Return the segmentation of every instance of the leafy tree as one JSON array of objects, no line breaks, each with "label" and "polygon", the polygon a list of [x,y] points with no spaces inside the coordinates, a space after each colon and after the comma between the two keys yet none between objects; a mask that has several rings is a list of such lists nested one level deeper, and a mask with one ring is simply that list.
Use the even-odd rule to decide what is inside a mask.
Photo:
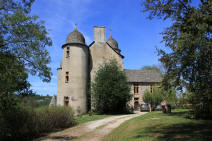
[{"label": "leafy tree", "polygon": [[143,101],[148,104],[149,104],[149,105],[150,113],[154,107],[160,104],[163,100],[163,96],[162,89],[157,86],[153,86],[152,92],[149,91],[151,90],[146,89],[143,96]]},{"label": "leafy tree", "polygon": [[166,75],[164,76],[163,85],[166,89],[169,89],[170,85],[181,89],[182,82],[186,83],[189,92],[193,93],[193,98],[192,103],[195,115],[200,116],[207,118],[212,117],[212,51],[212,19],[211,15],[212,11],[212,0],[201,0],[198,6],[193,6],[190,0],[145,0],[143,3],[144,8],[144,12],[149,12],[149,18],[158,17],[164,20],[168,19],[172,19],[172,25],[169,27],[162,33],[164,42],[166,47],[171,51],[167,52],[161,49],[157,51],[161,56],[160,61],[164,64],[167,69]]},{"label": "leafy tree", "polygon": [[10,94],[19,93],[20,93],[29,88],[29,84],[26,79],[27,79],[27,74],[25,71],[23,62],[19,61],[16,57],[12,55],[8,52],[0,52],[0,94],[0,111],[3,110],[9,110],[7,109],[16,104],[14,97]]},{"label": "leafy tree", "polygon": [[151,65],[153,66],[144,66],[140,69],[143,70],[154,70],[160,73],[161,75],[162,73],[161,69],[157,66],[155,65]]},{"label": "leafy tree", "polygon": [[[51,39],[50,39],[42,21],[38,21],[38,17],[30,15],[31,4],[32,4],[34,0],[1,0],[0,3],[0,68],[0,122],[3,123],[1,129],[0,136],[6,137],[10,137],[13,132],[12,131],[22,125],[22,122],[18,121],[16,116],[12,116],[8,113],[15,113],[19,108],[17,99],[16,94],[30,93],[29,89],[30,85],[27,81],[28,74],[37,75],[45,82],[49,82],[51,79],[51,74],[50,69],[47,65],[50,61],[50,57],[45,47],[51,45],[52,43]],[[22,121],[24,121],[24,117],[22,117]]]},{"label": "leafy tree", "polygon": [[176,90],[172,89],[169,89],[166,91],[164,91],[165,96],[164,94],[164,99],[166,102],[166,104],[170,104],[176,106],[178,101],[176,93]]},{"label": "leafy tree", "polygon": [[115,59],[114,59],[107,62],[105,62],[99,69],[96,73],[96,74],[95,78],[93,83],[92,81],[92,97],[94,101],[96,111],[102,113],[117,113],[126,112],[127,108],[127,102],[131,101],[130,89],[129,85],[127,81],[127,78],[124,72],[120,68],[117,63]]},{"label": "leafy tree", "polygon": [[23,67],[27,70],[26,71],[33,75],[37,75],[44,81],[49,82],[51,78],[51,74],[50,69],[47,65],[50,61],[50,57],[48,52],[45,47],[50,45],[53,43],[49,37],[45,27],[42,21],[38,21],[38,16],[31,16],[30,13],[31,5],[35,0],[23,0],[19,1],[13,0],[2,0],[0,10],[0,52],[5,53],[3,52],[8,52],[17,58],[17,60],[23,63]]},{"label": "leafy tree", "polygon": [[[50,69],[47,65],[50,61],[50,57],[45,47],[51,45],[52,43],[44,26],[42,21],[38,21],[38,16],[30,16],[31,5],[35,0],[22,0],[18,1],[14,0],[2,0],[0,8],[0,48],[0,80],[1,84],[0,89],[0,96],[1,100],[6,100],[9,94],[18,94],[23,92],[27,92],[30,85],[27,81],[28,73],[33,75],[37,75],[44,81],[49,82],[51,78],[51,73]],[[9,103],[5,101],[4,103]]]},{"label": "leafy tree", "polygon": [[190,108],[188,106],[191,102],[188,100],[192,99],[192,94],[187,92],[183,93],[179,93],[178,96],[178,101],[177,106],[181,108]]}]

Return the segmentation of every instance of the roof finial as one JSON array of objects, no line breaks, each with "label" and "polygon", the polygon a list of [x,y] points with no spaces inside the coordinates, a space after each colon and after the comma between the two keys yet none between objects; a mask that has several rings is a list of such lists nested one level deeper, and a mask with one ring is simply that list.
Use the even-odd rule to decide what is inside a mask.
[{"label": "roof finial", "polygon": [[112,28],[110,26],[110,40],[112,37]]},{"label": "roof finial", "polygon": [[75,23],[75,30],[77,30],[77,25],[79,24]]}]

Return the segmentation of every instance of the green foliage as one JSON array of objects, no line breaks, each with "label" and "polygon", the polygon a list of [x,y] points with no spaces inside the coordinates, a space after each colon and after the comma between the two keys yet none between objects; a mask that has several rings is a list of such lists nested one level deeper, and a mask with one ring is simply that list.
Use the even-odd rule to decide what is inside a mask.
[{"label": "green foliage", "polygon": [[35,110],[31,108],[24,108],[20,106],[16,106],[6,111],[0,112],[0,140],[9,140],[13,141],[20,140],[29,140],[36,137],[40,136],[44,133],[45,133],[58,129],[69,127],[75,124],[74,119],[74,115],[72,109],[69,107],[43,107]]},{"label": "green foliage", "polygon": [[143,97],[143,101],[148,104],[150,105],[150,112],[153,110],[151,109],[158,105],[163,101],[163,93],[162,89],[157,86],[153,86],[152,91],[151,93],[147,88],[145,91]]},{"label": "green foliage", "polygon": [[130,87],[127,81],[127,78],[125,74],[120,68],[117,63],[114,59],[107,62],[105,62],[99,69],[96,73],[96,75],[93,83],[92,84],[92,99],[95,105],[95,110],[97,110],[97,112],[104,113],[117,113],[126,112],[127,108],[127,104],[131,99],[130,91]]},{"label": "green foliage", "polygon": [[149,90],[145,90],[144,93],[143,97],[142,97],[144,102],[147,103],[153,103],[153,99],[152,94]]},{"label": "green foliage", "polygon": [[23,62],[18,60],[16,57],[8,52],[0,52],[0,110],[6,110],[12,106],[15,105],[15,100],[13,95],[12,94],[16,92],[16,93],[20,93],[29,88],[29,84],[26,79],[27,79],[28,76],[23,66],[24,66]]},{"label": "green foliage", "polygon": [[[209,118],[212,117],[211,105],[212,105],[212,63],[212,21],[211,15],[212,11],[212,0],[201,0],[196,7],[191,4],[191,0],[163,0],[165,1],[157,0],[147,0],[143,3],[144,7],[144,11],[150,12],[149,18],[157,17],[161,18],[165,20],[169,18],[173,21],[171,26],[165,29],[166,30],[162,33],[165,46],[169,48],[169,52],[161,49],[157,51],[161,56],[160,61],[164,64],[167,69],[167,73],[165,74],[163,82],[163,86],[168,89],[172,86],[174,86],[181,89],[182,85],[184,84],[189,92],[193,93],[193,98],[192,102],[194,113],[199,116],[204,115]],[[195,113],[197,109],[202,109],[203,114],[199,114]]]},{"label": "green foliage", "polygon": [[181,108],[181,109],[185,108],[186,109],[191,108],[189,100],[191,98],[191,94],[186,92],[187,93],[179,93],[177,96],[177,101],[178,99],[177,104],[177,108]]},{"label": "green foliage", "polygon": [[42,21],[38,21],[38,16],[30,16],[31,5],[35,0],[1,0],[0,13],[0,76],[0,112],[4,112],[4,110],[12,109],[17,105],[17,101],[15,95],[20,94],[26,94],[31,93],[29,89],[30,85],[27,81],[28,73],[33,75],[37,75],[44,81],[49,82],[51,78],[51,74],[50,69],[47,65],[50,61],[50,57],[45,47],[51,45],[52,43],[51,39],[50,39]]},{"label": "green foliage", "polygon": [[163,70],[162,72],[161,68],[157,67],[159,66],[154,65],[152,66],[144,66],[140,69],[143,70],[154,70],[158,72],[162,75],[163,74]]},{"label": "green foliage", "polygon": [[50,69],[47,65],[50,61],[50,57],[45,47],[50,45],[53,43],[49,37],[44,25],[43,21],[38,21],[38,16],[30,16],[29,11],[30,13],[31,5],[34,0],[24,0],[20,1],[10,0],[4,0],[0,2],[4,5],[0,8],[0,26],[1,24],[0,33],[0,52],[8,52],[17,58],[20,62],[24,62],[23,67],[29,72],[33,75],[37,74],[43,81],[50,81],[51,75]]},{"label": "green foliage", "polygon": [[0,52],[0,81],[1,85],[0,86],[0,90],[2,94],[14,93],[16,91],[21,91],[28,87],[29,85],[27,81],[26,80],[28,76],[24,68],[24,63],[21,61],[20,61],[13,55],[8,52]]},{"label": "green foliage", "polygon": [[165,96],[166,104],[170,104],[174,106],[176,106],[178,101],[177,95],[176,94],[176,90],[172,89],[167,89],[169,90],[165,91]]},{"label": "green foliage", "polygon": [[25,95],[20,95],[16,97],[20,100],[18,102],[21,106],[26,107],[36,108],[46,106],[48,106],[50,102],[52,97],[47,95],[48,96],[43,96],[35,94],[29,94]]}]

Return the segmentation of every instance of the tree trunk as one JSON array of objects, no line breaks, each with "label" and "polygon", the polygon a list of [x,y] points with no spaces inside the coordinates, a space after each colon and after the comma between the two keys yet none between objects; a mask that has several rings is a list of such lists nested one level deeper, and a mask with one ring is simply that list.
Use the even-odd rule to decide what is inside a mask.
[{"label": "tree trunk", "polygon": [[152,112],[152,106],[153,105],[149,104],[149,111]]}]

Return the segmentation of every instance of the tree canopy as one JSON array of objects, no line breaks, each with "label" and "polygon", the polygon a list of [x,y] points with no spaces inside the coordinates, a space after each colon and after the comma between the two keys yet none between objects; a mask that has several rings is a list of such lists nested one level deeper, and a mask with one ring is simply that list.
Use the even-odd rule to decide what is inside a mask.
[{"label": "tree canopy", "polygon": [[93,83],[92,81],[92,99],[95,104],[94,105],[95,110],[97,110],[97,112],[104,113],[117,113],[126,112],[127,108],[127,104],[131,99],[130,91],[130,87],[127,81],[127,78],[124,72],[120,68],[117,63],[116,60],[110,60],[109,62],[105,62],[102,66],[100,66],[97,72],[95,78]]},{"label": "tree canopy", "polygon": [[140,69],[143,70],[154,70],[158,72],[161,72],[159,67],[158,67],[155,65],[151,66],[144,66]]},{"label": "tree canopy", "polygon": [[164,64],[167,71],[164,77],[163,86],[167,89],[169,89],[171,85],[181,89],[182,83],[186,83],[187,88],[190,92],[194,93],[194,99],[193,101],[194,109],[201,108],[199,111],[204,112],[200,115],[208,116],[212,116],[212,61],[212,0],[201,0],[198,6],[194,6],[191,0],[145,0],[143,2],[144,12],[149,12],[149,18],[157,17],[163,19],[163,20],[170,19],[172,20],[172,26],[168,27],[162,32],[163,38],[163,42],[165,43],[165,47],[169,48],[169,52],[163,49],[159,49],[158,52],[160,56],[160,61]]},{"label": "tree canopy", "polygon": [[0,66],[0,107],[0,111],[10,107],[17,104],[14,97],[14,94],[28,93],[32,92],[29,90],[30,86],[29,82],[27,82],[28,74],[36,75],[40,77],[43,81],[48,82],[51,80],[51,69],[47,66],[50,62],[50,57],[48,52],[45,46],[51,46],[52,42],[48,34],[43,21],[39,21],[37,16],[31,16],[30,13],[32,4],[35,0],[1,0],[0,3]]},{"label": "tree canopy", "polygon": [[48,52],[45,46],[51,46],[52,42],[48,34],[43,21],[39,21],[37,16],[30,16],[31,5],[35,0],[23,0],[19,1],[13,0],[2,0],[0,10],[0,52],[2,53],[6,52],[11,54],[16,57],[17,60],[23,63],[23,65],[27,72],[33,75],[37,75],[44,81],[49,82],[51,79],[51,69],[46,65],[50,63],[50,57]]}]

